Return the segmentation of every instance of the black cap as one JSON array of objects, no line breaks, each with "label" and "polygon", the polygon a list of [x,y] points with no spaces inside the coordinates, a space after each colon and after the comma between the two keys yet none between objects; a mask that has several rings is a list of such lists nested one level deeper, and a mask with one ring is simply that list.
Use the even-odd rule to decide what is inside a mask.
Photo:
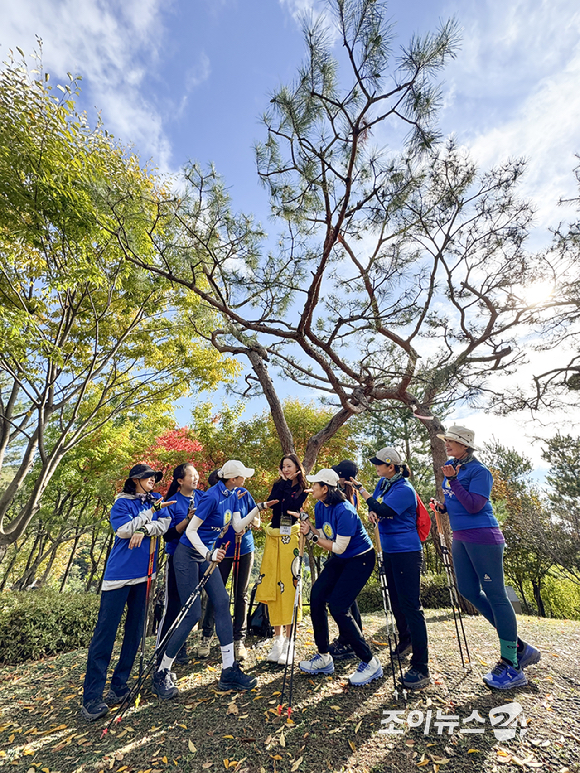
[{"label": "black cap", "polygon": [[135,478],[140,479],[147,478],[155,476],[156,483],[159,483],[163,476],[163,471],[155,471],[148,465],[143,463],[139,463],[130,469],[128,477],[131,479]]},{"label": "black cap", "polygon": [[332,469],[342,478],[348,481],[352,478],[355,478],[358,472],[358,466],[351,460],[342,460],[339,464],[333,466]]}]

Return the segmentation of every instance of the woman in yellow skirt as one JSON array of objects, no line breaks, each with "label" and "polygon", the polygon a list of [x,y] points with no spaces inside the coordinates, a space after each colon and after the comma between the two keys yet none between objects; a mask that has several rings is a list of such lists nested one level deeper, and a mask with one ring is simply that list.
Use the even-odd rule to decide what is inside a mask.
[{"label": "woman in yellow skirt", "polygon": [[[293,568],[298,562],[293,560],[298,556],[299,536],[300,529],[298,517],[291,513],[298,513],[307,496],[304,470],[296,454],[288,454],[281,459],[279,467],[280,477],[274,484],[268,500],[279,500],[272,507],[272,518],[270,524],[265,527],[266,539],[256,596],[257,601],[267,604],[271,624],[275,630],[275,637],[273,646],[267,657],[268,661],[285,665],[287,660],[291,661],[293,654],[290,650],[291,646],[291,636],[295,591],[297,580]],[[298,608],[298,621],[302,618],[301,599]]]}]

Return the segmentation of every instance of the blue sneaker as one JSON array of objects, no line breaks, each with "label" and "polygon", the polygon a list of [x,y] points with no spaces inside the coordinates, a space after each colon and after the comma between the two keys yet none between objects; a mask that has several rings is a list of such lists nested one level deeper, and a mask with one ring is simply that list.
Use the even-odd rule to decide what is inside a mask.
[{"label": "blue sneaker", "polygon": [[483,681],[488,687],[501,690],[506,690],[527,685],[528,681],[522,669],[516,668],[500,659],[492,671],[483,676]]},{"label": "blue sneaker", "polygon": [[329,675],[334,673],[334,665],[332,656],[328,653],[323,654],[317,653],[308,661],[300,661],[299,666],[300,670],[309,674],[324,674]]},{"label": "blue sneaker", "polygon": [[422,689],[431,684],[431,678],[429,673],[426,674],[414,667],[411,667],[400,680],[405,688],[413,690],[416,689]]},{"label": "blue sneaker", "polygon": [[349,684],[356,686],[363,686],[383,676],[383,670],[380,662],[375,655],[368,663],[361,661],[356,671],[349,678]]},{"label": "blue sneaker", "polygon": [[541,652],[526,642],[522,653],[518,652],[517,659],[519,668],[523,669],[533,664],[538,663],[541,659]]}]

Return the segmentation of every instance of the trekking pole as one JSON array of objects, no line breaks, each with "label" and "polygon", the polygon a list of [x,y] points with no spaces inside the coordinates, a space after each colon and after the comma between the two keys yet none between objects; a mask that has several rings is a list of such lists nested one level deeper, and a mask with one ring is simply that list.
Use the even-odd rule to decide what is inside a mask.
[{"label": "trekking pole", "polygon": [[469,650],[460,607],[459,596],[455,575],[441,522],[441,515],[437,509],[435,504],[431,502],[430,507],[434,513],[440,542],[443,563],[446,576],[454,622],[456,630],[458,645],[463,667],[465,669],[471,670],[471,662]]},{"label": "trekking pole", "polygon": [[146,639],[148,624],[150,597],[151,584],[155,559],[157,544],[155,535],[150,538],[150,549],[145,602],[145,614],[143,626],[143,630],[141,640],[141,646],[139,672],[139,679],[141,679],[143,669],[145,653]]},{"label": "trekking pole", "polygon": [[[113,723],[120,723],[124,715],[129,708],[134,698],[138,698],[144,681],[162,656],[172,636],[179,626],[209,580],[210,576],[218,565],[218,561],[211,561],[195,589],[192,592],[183,607],[148,661],[143,672],[120,705],[118,714],[112,718],[102,732],[101,737],[104,737]],[[229,527],[228,523],[219,535],[218,540],[225,535]],[[222,549],[227,550],[229,543],[225,544]]]},{"label": "trekking pole", "polygon": [[[302,587],[302,573],[306,535],[300,533],[299,540],[299,554],[294,560],[298,559],[297,575],[292,621],[292,630],[290,646],[291,652],[291,661],[287,715],[289,719],[291,718],[295,657],[295,645],[297,632],[298,614],[298,609],[301,597]],[[281,693],[280,702],[278,706],[278,715],[281,715],[283,708],[289,662],[289,658],[286,657],[282,689]],[[301,510],[300,513],[300,522],[308,520],[308,514]]]},{"label": "trekking pole", "polygon": [[233,605],[232,620],[235,615],[235,607],[238,587],[239,566],[241,547],[241,542],[245,532],[236,533],[235,540],[235,544],[233,566],[232,581],[230,595],[230,605]]},{"label": "trekking pole", "polygon": [[396,646],[392,645],[396,637],[395,631],[396,625],[389,593],[379,529],[377,521],[374,526],[374,532],[377,555],[377,560],[383,605],[387,626],[387,632],[395,699],[398,700],[399,694],[399,690],[397,680],[397,671],[396,664],[398,664],[399,679],[401,684],[403,699],[406,703],[406,696],[407,692],[403,683],[403,670],[400,656]]}]

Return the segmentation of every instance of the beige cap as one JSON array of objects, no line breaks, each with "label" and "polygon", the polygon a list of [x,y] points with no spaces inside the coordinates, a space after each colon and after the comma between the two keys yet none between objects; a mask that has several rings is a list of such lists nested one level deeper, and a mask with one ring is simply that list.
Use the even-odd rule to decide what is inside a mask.
[{"label": "beige cap", "polygon": [[392,464],[399,465],[403,464],[403,459],[394,447],[384,447],[377,452],[375,456],[370,459],[370,462],[376,465],[381,464]]},{"label": "beige cap", "polygon": [[218,478],[225,479],[234,478],[240,476],[247,478],[251,477],[254,473],[256,469],[245,467],[241,461],[237,460],[229,460],[224,464],[222,468],[218,470]]},{"label": "beige cap", "polygon": [[324,484],[337,487],[339,482],[339,475],[332,469],[322,469],[315,474],[305,476],[310,483],[324,483]]},{"label": "beige cap", "polygon": [[475,450],[481,450],[474,444],[474,431],[459,425],[452,425],[446,433],[437,435],[437,437],[443,440],[452,440]]}]

